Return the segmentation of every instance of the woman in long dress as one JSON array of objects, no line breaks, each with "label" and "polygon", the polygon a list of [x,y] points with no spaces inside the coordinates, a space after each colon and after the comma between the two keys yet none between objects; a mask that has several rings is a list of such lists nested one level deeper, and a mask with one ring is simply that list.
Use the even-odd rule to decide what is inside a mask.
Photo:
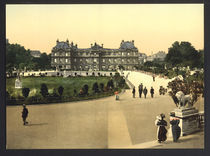
[{"label": "woman in long dress", "polygon": [[175,118],[175,114],[171,114],[170,121],[170,125],[171,123],[172,129],[173,141],[176,142],[177,142],[180,136],[181,132],[181,128],[179,126],[180,120],[177,118]]},{"label": "woman in long dress", "polygon": [[155,125],[158,126],[157,133],[157,138],[159,143],[166,141],[167,137],[166,135],[167,133],[167,129],[164,127],[167,126],[167,122],[164,120],[165,116],[164,114],[159,114],[161,115],[157,116],[157,118],[155,122]]}]

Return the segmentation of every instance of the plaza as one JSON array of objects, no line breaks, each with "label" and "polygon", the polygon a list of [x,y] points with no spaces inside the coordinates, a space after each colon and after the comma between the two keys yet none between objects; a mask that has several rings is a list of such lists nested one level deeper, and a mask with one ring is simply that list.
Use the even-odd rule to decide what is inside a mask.
[{"label": "plaza", "polygon": [[[138,91],[136,91],[136,98],[132,97],[131,89],[129,89],[124,92],[120,93],[120,100],[116,101],[114,96],[94,100],[90,100],[79,102],[72,102],[53,104],[33,105],[27,106],[29,113],[28,119],[29,125],[24,127],[21,116],[22,106],[7,106],[7,149],[89,149],[136,148],[158,148],[156,141],[156,134],[157,128],[154,122],[158,114],[163,113],[166,115],[166,120],[168,123],[167,129],[169,129],[169,112],[176,107],[172,99],[168,94],[164,95],[159,95],[158,90],[160,85],[166,87],[169,79],[159,78],[157,77],[154,83],[152,79],[152,76],[147,74],[133,71],[124,71],[124,75],[128,75],[128,80],[137,88],[140,82],[149,89],[152,85],[155,90],[154,98],[151,98],[149,92],[146,99],[138,97]],[[200,140],[199,144],[194,143],[190,144],[183,143],[182,148],[204,148],[204,135],[199,135]],[[199,99],[199,105],[195,105],[199,110],[203,110],[203,99]],[[170,143],[171,148],[176,148],[177,146],[172,143]],[[168,148],[164,143],[163,147]],[[170,138],[168,138],[168,142],[170,142]]]}]

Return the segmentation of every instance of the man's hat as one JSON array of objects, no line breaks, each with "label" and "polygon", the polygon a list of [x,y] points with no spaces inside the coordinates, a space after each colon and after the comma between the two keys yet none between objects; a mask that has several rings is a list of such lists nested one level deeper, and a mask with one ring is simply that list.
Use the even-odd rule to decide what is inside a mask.
[{"label": "man's hat", "polygon": [[23,104],[24,107],[27,105]]}]

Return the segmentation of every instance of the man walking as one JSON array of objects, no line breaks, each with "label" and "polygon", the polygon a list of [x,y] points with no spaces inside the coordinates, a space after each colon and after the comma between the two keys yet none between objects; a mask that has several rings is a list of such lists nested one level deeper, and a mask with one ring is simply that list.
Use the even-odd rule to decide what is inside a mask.
[{"label": "man walking", "polygon": [[133,96],[134,99],[135,97],[135,87],[134,87],[132,92]]},{"label": "man walking", "polygon": [[153,99],[154,91],[153,87],[152,86],[150,90],[151,96]]},{"label": "man walking", "polygon": [[145,99],[146,99],[147,91],[148,93],[146,86],[143,91]]},{"label": "man walking", "polygon": [[23,109],[22,113],[23,123],[24,121],[23,125],[29,124],[28,123],[26,120],[26,119],[28,115],[28,109],[27,109],[25,104],[23,104]]},{"label": "man walking", "polygon": [[143,90],[143,85],[142,82],[139,86],[139,96],[141,99],[141,97]]}]

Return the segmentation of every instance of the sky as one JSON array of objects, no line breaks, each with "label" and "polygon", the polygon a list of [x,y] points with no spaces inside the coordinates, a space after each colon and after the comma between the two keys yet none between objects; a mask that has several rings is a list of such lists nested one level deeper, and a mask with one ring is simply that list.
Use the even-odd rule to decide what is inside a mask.
[{"label": "sky", "polygon": [[111,48],[115,49],[119,48],[122,40],[127,41],[134,40],[134,44],[138,48],[139,52],[149,55],[162,51],[168,52],[168,48],[176,41],[188,41],[198,50],[204,48],[204,4],[84,4],[52,5],[17,5],[6,5],[6,38],[9,39],[9,43],[19,43],[27,49],[34,50],[39,50],[42,52],[51,53],[52,48],[56,45],[56,40],[62,41],[66,41],[66,39],[78,45],[78,48],[90,48],[91,43],[103,44],[104,48]]}]

